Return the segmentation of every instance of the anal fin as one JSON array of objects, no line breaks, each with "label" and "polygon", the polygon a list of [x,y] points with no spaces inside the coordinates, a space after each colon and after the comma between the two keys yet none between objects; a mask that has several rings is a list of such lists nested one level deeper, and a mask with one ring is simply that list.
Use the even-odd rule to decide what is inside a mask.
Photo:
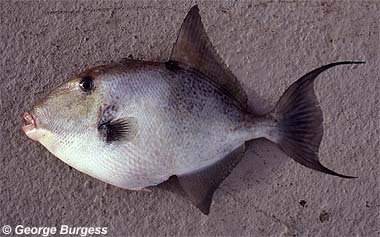
[{"label": "anal fin", "polygon": [[209,214],[211,204],[213,195],[216,190],[226,177],[231,173],[233,169],[242,159],[245,149],[245,145],[243,144],[223,158],[212,165],[188,174],[176,176],[172,176],[166,181],[158,185],[158,187],[178,194],[188,199],[198,208],[205,214]]}]

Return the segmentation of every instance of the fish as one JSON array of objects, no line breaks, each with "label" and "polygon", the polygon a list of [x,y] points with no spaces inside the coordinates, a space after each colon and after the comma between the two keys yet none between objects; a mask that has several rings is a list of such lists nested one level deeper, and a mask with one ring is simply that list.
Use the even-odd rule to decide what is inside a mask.
[{"label": "fish", "polygon": [[314,82],[321,73],[338,65],[362,64],[362,61],[344,61],[328,64],[315,69],[301,77],[287,88],[269,114],[257,115],[247,106],[247,96],[242,85],[217,53],[205,31],[197,4],[189,10],[182,24],[168,60],[164,62],[146,61],[126,59],[90,68],[82,72],[60,85],[23,115],[24,123],[22,129],[27,137],[40,143],[55,156],[73,168],[109,184],[128,190],[151,190],[156,187],[174,192],[188,200],[204,214],[209,214],[214,193],[222,182],[240,162],[247,148],[246,142],[255,139],[264,138],[274,143],[288,156],[303,166],[328,174],[344,178],[356,178],[335,172],[321,164],[318,153],[323,134],[323,115],[314,90]]}]

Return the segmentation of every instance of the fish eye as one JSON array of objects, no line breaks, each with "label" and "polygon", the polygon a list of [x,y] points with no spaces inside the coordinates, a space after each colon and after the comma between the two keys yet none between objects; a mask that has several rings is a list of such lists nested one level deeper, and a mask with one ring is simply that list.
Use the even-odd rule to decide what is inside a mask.
[{"label": "fish eye", "polygon": [[94,85],[93,78],[90,76],[86,76],[82,78],[79,83],[79,87],[80,87],[82,91],[87,92],[91,91],[93,89]]}]

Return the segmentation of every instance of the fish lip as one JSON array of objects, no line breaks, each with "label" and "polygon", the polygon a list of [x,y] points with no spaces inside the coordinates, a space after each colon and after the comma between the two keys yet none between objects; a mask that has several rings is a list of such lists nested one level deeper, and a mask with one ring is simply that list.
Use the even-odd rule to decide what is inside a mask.
[{"label": "fish lip", "polygon": [[24,122],[23,126],[22,127],[22,131],[27,134],[28,133],[32,131],[37,128],[37,124],[36,121],[32,115],[28,112],[24,112],[23,116]]}]

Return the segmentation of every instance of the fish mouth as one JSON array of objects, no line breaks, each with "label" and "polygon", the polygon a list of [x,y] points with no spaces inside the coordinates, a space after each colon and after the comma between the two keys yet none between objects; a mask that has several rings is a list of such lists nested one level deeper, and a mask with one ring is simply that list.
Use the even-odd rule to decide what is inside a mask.
[{"label": "fish mouth", "polygon": [[35,114],[34,115],[35,110],[34,110],[30,112],[25,112],[23,115],[24,124],[22,125],[21,129],[25,134],[26,136],[32,140],[37,141],[41,143],[45,146],[53,153],[54,149],[55,149],[54,144],[54,139],[52,139],[51,133],[42,126],[41,125],[38,120]]},{"label": "fish mouth", "polygon": [[23,115],[24,123],[22,127],[22,131],[29,137],[31,137],[30,134],[37,129],[37,124],[35,119],[29,112],[25,112]]}]

